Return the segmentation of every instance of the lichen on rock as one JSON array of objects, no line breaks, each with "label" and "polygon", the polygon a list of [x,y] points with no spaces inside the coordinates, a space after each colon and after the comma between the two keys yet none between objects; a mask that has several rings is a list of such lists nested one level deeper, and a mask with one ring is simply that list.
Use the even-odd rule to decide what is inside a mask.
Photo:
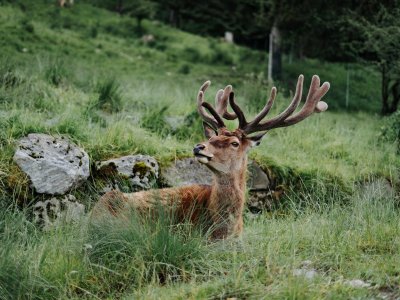
[{"label": "lichen on rock", "polygon": [[159,167],[157,162],[153,157],[145,155],[131,155],[105,161],[101,161],[96,163],[97,172],[107,181],[104,191],[108,191],[114,189],[120,189],[128,192],[143,189],[150,189],[156,182],[159,175]]}]

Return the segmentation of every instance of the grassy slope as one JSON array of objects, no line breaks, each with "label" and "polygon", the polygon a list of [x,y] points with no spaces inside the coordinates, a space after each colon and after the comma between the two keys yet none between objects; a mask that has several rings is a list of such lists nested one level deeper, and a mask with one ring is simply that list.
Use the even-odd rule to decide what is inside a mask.
[{"label": "grassy slope", "polygon": [[[145,22],[145,31],[156,36],[156,42],[145,46],[134,32],[134,21],[80,3],[71,10],[60,10],[44,1],[23,2],[23,7],[31,17],[17,6],[0,6],[0,45],[2,56],[1,78],[14,78],[11,85],[3,80],[0,89],[0,185],[4,203],[11,203],[24,187],[24,178],[11,163],[15,139],[31,132],[59,133],[68,135],[87,150],[93,160],[134,153],[145,153],[156,156],[163,164],[177,156],[190,155],[191,145],[202,139],[199,120],[195,115],[195,93],[205,79],[214,81],[207,98],[211,100],[218,88],[230,82],[234,85],[239,100],[253,115],[264,103],[268,88],[259,75],[265,66],[265,56],[258,52],[181,32],[155,22]],[[334,298],[377,294],[380,288],[396,289],[398,256],[394,250],[398,245],[398,211],[393,209],[393,198],[370,196],[352,196],[348,208],[336,205],[305,211],[294,206],[292,210],[247,220],[244,240],[208,245],[191,237],[189,247],[175,231],[165,233],[156,228],[152,234],[125,241],[123,231],[111,238],[113,243],[125,242],[129,245],[144,244],[145,250],[133,247],[129,263],[108,257],[107,250],[91,258],[91,265],[81,248],[94,239],[83,224],[82,232],[66,228],[56,235],[40,233],[22,218],[4,217],[0,233],[4,251],[0,264],[9,264],[9,269],[21,268],[22,280],[0,271],[0,283],[23,282],[14,292],[45,297],[77,297],[85,294],[82,289],[101,297],[128,290],[144,297],[174,297],[183,293],[194,298],[251,295],[257,298],[267,293],[278,298]],[[326,195],[326,187],[332,182],[335,189],[337,179],[353,188],[353,183],[376,176],[384,176],[397,182],[396,171],[399,165],[394,146],[378,139],[381,121],[379,117],[365,113],[326,112],[289,129],[278,129],[270,134],[252,156],[286,182],[292,177],[300,178],[312,203],[343,202],[339,194]],[[326,100],[335,108],[343,107],[343,94],[346,72],[343,66],[304,60],[285,67],[292,80],[300,73],[311,74],[314,70],[332,83],[332,89]],[[377,107],[369,104],[376,95],[376,73],[357,71],[361,67],[354,66],[356,83],[350,92],[350,110],[358,107],[375,112]],[[99,96],[98,90],[109,78],[117,78],[120,88],[122,111],[109,113],[93,107]],[[308,258],[321,274],[311,282],[291,275],[293,270]],[[167,127],[160,112],[166,106],[165,116],[185,116],[194,121],[188,135],[185,125],[175,131]],[[156,288],[158,265],[172,264],[165,274],[179,274],[165,287]],[[377,284],[372,290],[359,290],[348,288],[343,279],[363,278]],[[182,250],[180,255],[173,251],[168,258],[163,251],[165,236],[178,241],[166,249]],[[278,96],[276,112],[290,100],[281,95],[290,93],[286,90]],[[199,246],[203,253],[185,260],[175,259],[190,254]],[[77,192],[80,200],[87,198],[87,189],[96,190],[95,184]],[[20,237],[4,234],[11,227],[27,234]],[[101,271],[93,265],[106,266]],[[185,283],[171,284],[176,279]]]}]

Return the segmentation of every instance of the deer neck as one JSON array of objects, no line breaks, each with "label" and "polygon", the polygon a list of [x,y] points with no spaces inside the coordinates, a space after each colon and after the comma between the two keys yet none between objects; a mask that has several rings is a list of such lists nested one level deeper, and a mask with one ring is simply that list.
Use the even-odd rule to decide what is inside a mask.
[{"label": "deer neck", "polygon": [[214,174],[212,189],[211,194],[211,205],[213,210],[222,211],[239,216],[242,212],[244,203],[246,186],[246,173],[247,159],[244,160],[240,169],[227,174]]}]

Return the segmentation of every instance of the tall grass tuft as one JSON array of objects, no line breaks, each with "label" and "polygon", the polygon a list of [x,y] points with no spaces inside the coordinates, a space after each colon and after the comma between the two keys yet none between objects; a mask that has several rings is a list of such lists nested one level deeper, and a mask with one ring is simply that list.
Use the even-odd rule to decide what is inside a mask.
[{"label": "tall grass tuft", "polygon": [[383,122],[383,125],[380,130],[380,139],[387,142],[396,143],[397,147],[397,154],[399,154],[400,152],[400,112],[398,111],[392,115]]},{"label": "tall grass tuft", "polygon": [[191,279],[196,270],[196,265],[203,259],[206,252],[204,240],[199,229],[188,223],[178,224],[175,218],[163,208],[159,207],[153,213],[147,212],[143,216],[134,211],[127,213],[123,219],[103,220],[99,223],[93,223],[90,232],[90,244],[92,248],[89,257],[90,262],[99,272],[98,280],[102,281],[107,293],[117,290],[121,292],[129,288],[142,286],[149,283],[169,283],[179,281],[185,281]]},{"label": "tall grass tuft", "polygon": [[65,66],[64,61],[61,59],[55,59],[51,61],[50,62],[45,71],[45,77],[47,81],[57,87],[65,83],[66,83],[67,77],[67,70]]},{"label": "tall grass tuft", "polygon": [[169,126],[165,120],[165,114],[168,109],[168,106],[162,106],[162,107],[156,110],[149,111],[148,113],[144,115],[141,121],[141,126],[152,131],[156,133],[162,137],[165,137],[172,133],[172,129],[171,126]]},{"label": "tall grass tuft", "polygon": [[121,110],[123,105],[123,98],[121,88],[119,84],[115,78],[110,78],[98,84],[97,89],[99,96],[94,106],[99,109],[112,113],[113,112],[117,112]]},{"label": "tall grass tuft", "polygon": [[0,67],[0,88],[1,88],[9,89],[17,87],[19,85],[24,82],[24,80],[22,76],[16,71],[15,65],[11,62],[5,60],[1,62]]},{"label": "tall grass tuft", "polygon": [[0,217],[0,299],[26,299],[30,298],[43,299],[47,297],[54,298],[52,287],[44,278],[40,276],[40,270],[37,269],[38,263],[40,266],[40,251],[41,251],[39,234],[33,224],[28,221],[23,213],[9,208],[1,209]]}]

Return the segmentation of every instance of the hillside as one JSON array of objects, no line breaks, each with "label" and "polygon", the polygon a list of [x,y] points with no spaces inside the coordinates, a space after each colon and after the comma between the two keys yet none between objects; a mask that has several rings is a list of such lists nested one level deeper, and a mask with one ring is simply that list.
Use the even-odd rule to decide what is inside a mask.
[{"label": "hillside", "polygon": [[[212,102],[217,89],[232,83],[239,102],[252,117],[264,106],[270,88],[264,78],[267,57],[265,53],[180,31],[155,21],[143,21],[143,32],[137,32],[135,20],[93,7],[81,0],[72,8],[60,9],[51,1],[18,1],[13,4],[0,4],[0,188],[1,194],[0,235],[0,298],[4,291],[15,298],[99,298],[127,296],[146,298],[225,298],[229,297],[258,298],[268,293],[274,298],[340,298],[372,296],[393,285],[398,292],[398,276],[399,216],[395,197],[382,193],[379,179],[384,179],[397,186],[400,163],[395,144],[380,138],[383,121],[376,113],[379,108],[379,75],[366,66],[334,64],[315,60],[284,61],[284,83],[278,83],[277,105],[272,112],[276,114],[289,104],[298,74],[305,74],[308,87],[312,74],[319,74],[322,80],[332,82],[327,98],[330,109],[293,127],[273,130],[249,156],[275,175],[288,193],[283,201],[286,206],[258,217],[247,215],[244,240],[209,245],[196,231],[182,229],[158,230],[169,225],[169,220],[158,220],[155,225],[144,224],[139,235],[134,221],[127,227],[106,227],[99,232],[91,232],[86,225],[65,227],[54,233],[43,233],[32,224],[23,212],[12,209],[13,205],[40,199],[29,190],[27,179],[12,161],[16,139],[33,132],[65,135],[88,151],[92,163],[98,160],[138,153],[153,155],[163,167],[178,157],[191,156],[192,145],[204,139],[195,104],[196,93],[203,82],[210,79],[213,83],[205,98]],[[90,207],[98,198],[94,181],[73,192],[77,199]],[[309,259],[317,273],[314,283],[293,275],[293,268],[299,268]],[[345,282],[357,278],[371,282],[376,289],[353,289]],[[96,244],[102,236],[99,252],[93,252],[89,262],[83,247]],[[346,68],[351,68],[349,102],[346,108]],[[372,186],[373,192],[367,194],[358,188],[365,185]],[[122,246],[121,259],[114,255]],[[159,272],[166,276],[160,284]]]},{"label": "hillside", "polygon": [[[68,9],[60,10],[52,4],[22,2],[21,7],[5,5],[1,8],[2,52],[3,61],[2,66],[3,85],[1,91],[1,105],[3,110],[11,111],[2,121],[3,139],[12,148],[11,140],[32,131],[68,134],[90,151],[94,160],[123,154],[134,151],[157,155],[163,160],[176,155],[190,155],[190,146],[201,138],[200,124],[195,113],[195,95],[200,85],[209,78],[213,83],[207,98],[211,99],[217,88],[233,83],[240,103],[245,105],[250,114],[254,114],[264,103],[269,88],[260,75],[264,68],[266,57],[262,53],[181,32],[156,22],[145,22],[144,31],[154,36],[154,40],[146,43],[134,31],[135,21],[84,4]],[[272,164],[307,171],[316,170],[348,179],[360,179],[371,174],[393,175],[387,164],[387,156],[392,166],[396,160],[390,145],[382,145],[376,139],[380,124],[379,117],[360,112],[347,114],[328,112],[293,128],[272,132],[261,148],[257,150],[255,156]],[[298,73],[305,73],[309,82],[312,73],[319,73],[323,80],[332,81],[332,87],[327,99],[331,108],[340,107],[343,103],[345,69],[339,65],[304,60],[287,66],[288,85],[293,89]],[[374,72],[359,72],[357,86],[362,93],[349,99],[350,104],[361,108],[376,109],[370,98],[365,102],[364,93],[373,88]],[[118,94],[111,103],[96,103],[101,86],[111,83],[115,85]],[[188,117],[192,128],[187,131],[187,124],[181,124],[182,128],[173,130],[165,125],[164,116],[178,117]],[[281,93],[278,99],[278,110],[289,102]],[[312,138],[305,140],[300,133],[308,130]],[[363,140],[353,140],[356,135],[363,135]],[[113,139],[112,150],[107,148],[111,141],[104,138]],[[376,149],[365,154],[364,148]],[[12,88],[8,87],[7,80],[12,80]],[[19,121],[10,125],[11,118]],[[128,130],[133,134],[126,140]],[[161,111],[152,117],[152,111]],[[347,160],[336,161],[339,156]],[[54,118],[58,122],[46,122]],[[127,132],[121,137],[120,130]],[[284,95],[288,92],[283,87]]]}]

